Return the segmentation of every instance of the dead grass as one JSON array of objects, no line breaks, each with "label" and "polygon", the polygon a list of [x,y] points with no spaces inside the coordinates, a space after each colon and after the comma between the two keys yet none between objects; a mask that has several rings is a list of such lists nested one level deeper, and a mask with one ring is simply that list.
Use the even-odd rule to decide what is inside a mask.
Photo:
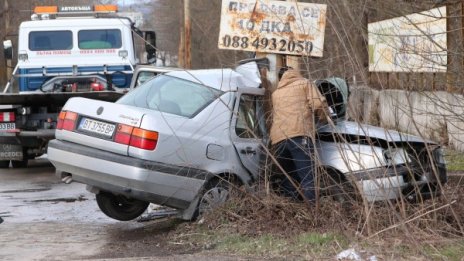
[{"label": "dead grass", "polygon": [[447,170],[452,172],[459,171],[464,171],[464,153],[458,151],[450,150],[446,150],[445,153],[445,158],[447,162]]},{"label": "dead grass", "polygon": [[242,255],[271,258],[312,259],[333,258],[342,250],[353,247],[365,258],[374,255],[381,260],[409,260],[413,258],[419,260],[460,260],[464,255],[464,246],[462,222],[464,215],[464,180],[450,181],[444,188],[445,193],[440,197],[420,203],[413,204],[401,201],[369,205],[368,210],[358,202],[351,204],[341,204],[328,199],[323,199],[318,206],[307,206],[301,202],[297,202],[269,193],[246,195],[236,195],[225,205],[203,216],[199,222],[185,225],[186,233],[192,235],[188,241],[193,241],[205,249]]}]

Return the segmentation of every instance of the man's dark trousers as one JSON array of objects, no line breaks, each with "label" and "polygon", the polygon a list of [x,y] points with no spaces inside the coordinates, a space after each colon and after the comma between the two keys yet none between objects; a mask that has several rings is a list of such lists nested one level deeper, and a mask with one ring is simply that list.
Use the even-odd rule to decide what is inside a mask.
[{"label": "man's dark trousers", "polygon": [[[282,141],[276,144],[276,154],[278,162],[300,188],[305,198],[309,201],[315,201],[316,197],[315,193],[314,178],[314,146],[311,138],[300,136],[298,137],[290,138]],[[286,195],[297,199],[299,194],[297,190],[286,177],[281,184],[281,187]]]}]

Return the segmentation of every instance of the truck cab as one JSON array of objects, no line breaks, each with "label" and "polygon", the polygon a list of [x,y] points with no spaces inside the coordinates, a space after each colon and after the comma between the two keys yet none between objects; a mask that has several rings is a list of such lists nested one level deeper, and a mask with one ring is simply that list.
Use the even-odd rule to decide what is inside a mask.
[{"label": "truck cab", "polygon": [[145,37],[148,56],[153,57],[155,52],[154,47],[156,38],[154,32],[143,32],[137,29],[129,18],[116,16],[117,6],[111,5],[97,5],[92,8],[88,6],[78,7],[68,7],[46,6],[36,7],[30,21],[22,22],[19,29],[17,64],[13,73],[13,77],[7,88],[17,79],[20,93],[35,91],[48,92],[64,92],[113,90],[122,91],[129,87],[135,65],[140,62],[136,55],[143,50],[136,50],[136,40]]},{"label": "truck cab", "polygon": [[155,62],[156,54],[156,34],[152,31],[140,31],[128,17],[118,16],[116,5],[97,5],[93,6],[42,6],[36,7],[30,21],[21,22],[18,32],[18,46],[14,48],[10,39],[3,43],[6,59],[18,59],[11,78],[0,96],[0,168],[9,167],[10,161],[13,167],[27,167],[27,161],[44,153],[49,140],[54,139],[58,113],[69,98],[77,96],[107,101],[115,101],[129,90],[135,66],[144,61]]}]

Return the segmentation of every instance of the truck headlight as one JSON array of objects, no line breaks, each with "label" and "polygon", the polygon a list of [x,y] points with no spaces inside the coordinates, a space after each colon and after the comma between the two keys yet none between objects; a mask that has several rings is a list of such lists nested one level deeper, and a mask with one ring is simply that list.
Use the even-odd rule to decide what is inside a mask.
[{"label": "truck headlight", "polygon": [[409,156],[405,150],[401,148],[390,148],[384,151],[384,155],[388,164],[393,165],[398,165],[407,163],[411,161]]},{"label": "truck headlight", "polygon": [[120,50],[118,54],[120,54],[118,55],[124,59],[128,57],[128,51],[126,50]]}]

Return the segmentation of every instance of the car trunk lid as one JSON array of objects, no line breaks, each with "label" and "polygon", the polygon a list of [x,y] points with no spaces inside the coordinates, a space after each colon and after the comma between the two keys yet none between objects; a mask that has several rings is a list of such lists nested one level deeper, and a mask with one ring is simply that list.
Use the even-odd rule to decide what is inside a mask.
[{"label": "car trunk lid", "polygon": [[132,139],[134,143],[136,141],[132,138],[133,134],[144,132],[137,129],[140,125],[144,112],[135,107],[107,102],[82,98],[71,98],[63,108],[60,118],[63,122],[58,121],[58,130],[56,135],[57,139],[70,141],[79,144],[96,148],[107,151],[124,155],[128,155],[128,150]]}]

